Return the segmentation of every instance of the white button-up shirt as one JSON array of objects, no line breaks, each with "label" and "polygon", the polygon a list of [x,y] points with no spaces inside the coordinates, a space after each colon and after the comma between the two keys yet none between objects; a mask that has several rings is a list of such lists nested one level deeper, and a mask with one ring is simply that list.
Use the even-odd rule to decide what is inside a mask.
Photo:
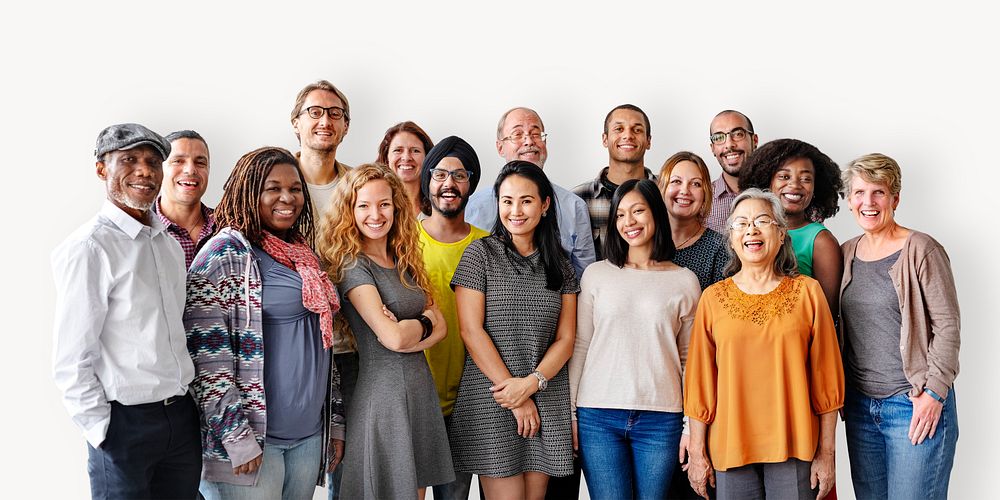
[{"label": "white button-up shirt", "polygon": [[164,229],[157,217],[150,215],[151,227],[141,223],[107,200],[99,214],[68,237],[52,254],[52,265],[56,288],[53,367],[56,384],[62,392],[65,406],[92,446],[97,447],[103,442],[110,420],[110,400],[129,405],[155,402],[186,393],[194,375],[194,367],[187,350],[182,318],[186,295],[186,272],[182,248]]}]

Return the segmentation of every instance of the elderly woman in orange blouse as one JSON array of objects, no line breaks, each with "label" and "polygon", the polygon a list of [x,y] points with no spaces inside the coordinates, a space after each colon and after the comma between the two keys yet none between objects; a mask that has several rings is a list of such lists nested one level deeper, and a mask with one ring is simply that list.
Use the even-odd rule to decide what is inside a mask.
[{"label": "elderly woman in orange blouse", "polygon": [[824,498],[835,481],[835,434],[837,411],[844,403],[844,378],[835,329],[823,290],[815,279],[798,274],[794,255],[787,233],[787,222],[779,199],[773,194],[752,187],[736,197],[728,223],[728,251],[731,257],[724,274],[729,277],[705,289],[697,308],[685,375],[684,406],[691,431],[688,473],[692,487],[707,500],[709,486],[716,486],[717,499],[780,498]]}]

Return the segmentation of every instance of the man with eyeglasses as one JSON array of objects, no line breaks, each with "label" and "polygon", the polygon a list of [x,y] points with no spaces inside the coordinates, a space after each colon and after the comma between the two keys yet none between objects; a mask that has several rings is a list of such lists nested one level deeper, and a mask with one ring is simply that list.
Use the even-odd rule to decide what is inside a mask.
[{"label": "man with eyeglasses", "polygon": [[[528,161],[543,169],[547,158],[547,135],[539,115],[534,110],[523,107],[516,107],[505,112],[498,122],[496,144],[498,154],[507,162],[518,160]],[[556,197],[557,221],[562,247],[568,254],[578,277],[582,276],[583,270],[596,259],[587,206],[580,198],[564,188],[552,183]],[[491,231],[498,218],[498,205],[492,188],[478,191],[470,198],[466,212],[466,220],[476,226]]]},{"label": "man with eyeglasses", "polygon": [[598,261],[603,258],[603,244],[607,239],[608,214],[613,194],[619,185],[630,179],[648,179],[656,182],[656,176],[644,164],[644,156],[651,146],[651,129],[648,117],[639,107],[631,104],[622,104],[614,108],[606,115],[602,137],[603,144],[609,154],[609,164],[600,171],[596,179],[579,185],[573,190],[588,206],[594,242]]},{"label": "man with eyeglasses", "polygon": [[[445,319],[448,329],[445,339],[424,352],[435,383],[446,427],[450,427],[450,420],[464,366],[466,354],[460,333],[454,292],[449,284],[467,246],[477,239],[490,235],[489,231],[475,226],[466,221],[465,208],[480,179],[481,169],[478,157],[472,146],[459,137],[451,136],[440,141],[425,156],[421,170],[420,182],[422,195],[431,202],[431,215],[418,223],[424,263],[427,270],[435,301]],[[443,500],[466,500],[469,496],[472,474],[455,472],[456,479],[451,483],[433,486],[433,498]]]},{"label": "man with eyeglasses", "polygon": [[[304,87],[297,95],[291,114],[291,124],[300,144],[300,152],[296,154],[312,201],[314,221],[320,221],[330,203],[336,184],[349,170],[348,166],[336,160],[337,149],[348,131],[350,120],[349,104],[345,95],[327,80],[320,80]],[[357,382],[359,367],[359,356],[349,340],[339,332],[335,332],[332,347],[335,363],[341,378],[340,387],[346,414],[350,405]],[[328,495],[330,500],[338,500],[343,465],[339,464],[328,476]]]},{"label": "man with eyeglasses", "polygon": [[753,126],[749,118],[741,112],[733,110],[724,110],[716,115],[710,125],[710,146],[722,169],[722,174],[712,184],[713,197],[711,212],[706,222],[707,227],[722,234],[727,234],[725,223],[731,212],[731,203],[739,193],[738,182],[740,171],[747,158],[757,147],[758,137],[754,132]]},{"label": "man with eyeglasses", "polygon": [[[294,132],[300,143],[300,152],[296,154],[312,200],[314,219],[318,221],[326,210],[337,182],[350,167],[336,160],[337,149],[348,132],[350,120],[350,109],[346,96],[329,81],[320,80],[306,86],[298,93],[291,114],[291,122]],[[345,403],[348,398],[345,392]]]},{"label": "man with eyeglasses", "polygon": [[185,257],[185,268],[189,268],[201,244],[214,233],[215,225],[213,210],[205,205],[201,200],[206,191],[209,177],[209,152],[207,143],[201,135],[192,130],[181,130],[168,135],[164,138],[170,142],[171,148],[170,154],[164,165],[164,180],[159,197],[153,207],[153,211],[164,225],[168,233],[181,244]]}]

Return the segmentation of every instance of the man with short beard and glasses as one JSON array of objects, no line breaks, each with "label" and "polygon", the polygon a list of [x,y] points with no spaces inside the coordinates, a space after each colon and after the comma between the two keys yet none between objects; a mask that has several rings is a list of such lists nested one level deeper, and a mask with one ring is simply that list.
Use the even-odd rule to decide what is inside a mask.
[{"label": "man with short beard and glasses", "polygon": [[[472,146],[459,137],[451,136],[442,140],[426,154],[420,173],[421,192],[430,202],[432,211],[430,216],[419,222],[423,258],[431,283],[434,300],[445,319],[448,329],[446,338],[424,352],[434,379],[446,427],[450,427],[450,419],[467,355],[460,333],[454,292],[449,284],[467,246],[477,239],[490,235],[488,231],[468,223],[465,216],[465,207],[480,181],[481,169],[478,157]],[[455,472],[456,479],[451,483],[433,486],[433,498],[443,500],[464,500],[468,498],[472,474]]]},{"label": "man with short beard and glasses", "polygon": [[716,115],[710,125],[710,146],[722,169],[722,174],[712,184],[713,199],[711,212],[706,221],[707,227],[721,234],[728,234],[725,224],[731,212],[731,203],[739,193],[738,182],[740,172],[747,158],[757,147],[758,137],[749,118],[741,112],[733,110],[724,110]]},{"label": "man with short beard and glasses", "polygon": [[[501,117],[497,127],[496,146],[499,156],[507,162],[524,159],[543,169],[547,158],[547,136],[541,118],[534,110],[523,107],[516,107],[505,112]],[[594,242],[590,230],[591,224],[586,205],[578,196],[552,182],[556,200],[556,213],[561,245],[567,254],[579,279],[587,266],[595,261]],[[466,213],[466,220],[472,224],[491,231],[497,221],[498,205],[492,186],[474,194],[470,199]]]},{"label": "man with short beard and glasses", "polygon": [[[336,160],[337,149],[348,132],[350,121],[350,107],[345,95],[331,83],[325,80],[320,80],[304,87],[297,95],[291,114],[291,125],[300,145],[300,152],[296,154],[313,204],[315,220],[320,220],[326,211],[337,182],[347,171],[350,167]],[[345,403],[348,398],[345,393]]]},{"label": "man with short beard and glasses", "polygon": [[602,141],[609,154],[609,165],[602,169],[595,180],[578,185],[573,192],[585,201],[588,207],[597,259],[603,259],[603,245],[607,240],[608,213],[613,195],[619,185],[630,179],[648,179],[656,182],[656,176],[644,164],[644,156],[651,146],[651,129],[648,117],[639,107],[631,104],[622,104],[612,109],[605,117]]},{"label": "man with short beard and glasses", "polygon": [[180,243],[185,255],[185,267],[189,268],[201,244],[214,233],[215,225],[213,210],[205,205],[201,200],[206,191],[209,177],[209,152],[207,143],[201,135],[192,130],[183,130],[168,134],[165,138],[171,145],[170,154],[164,165],[164,180],[160,195],[154,205],[153,210],[167,229],[168,233]]},{"label": "man with short beard and glasses", "polygon": [[107,199],[98,214],[68,237],[51,255],[56,288],[53,371],[67,410],[88,441],[91,494],[94,499],[196,498],[202,466],[198,408],[187,390],[195,374],[187,348],[182,316],[185,304],[186,272],[184,254],[179,243],[167,234],[165,226],[150,210],[158,194],[163,176],[162,164],[172,148],[164,138],[140,124],[111,125],[99,134],[95,151],[97,176],[105,183]]}]

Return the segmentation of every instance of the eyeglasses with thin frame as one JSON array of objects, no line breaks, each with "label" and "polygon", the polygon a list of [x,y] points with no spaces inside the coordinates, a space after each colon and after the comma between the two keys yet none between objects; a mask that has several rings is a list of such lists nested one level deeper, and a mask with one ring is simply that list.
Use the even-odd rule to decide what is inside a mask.
[{"label": "eyeglasses with thin frame", "polygon": [[764,215],[754,219],[753,221],[750,221],[745,218],[736,218],[730,225],[730,231],[744,232],[752,225],[758,229],[762,229],[770,225],[779,225],[776,221],[769,216]]},{"label": "eyeglasses with thin frame", "polygon": [[740,141],[753,134],[753,132],[741,127],[737,127],[729,132],[717,132],[710,135],[710,141],[714,144],[721,144],[726,142],[727,135],[729,137],[734,141]]},{"label": "eyeglasses with thin frame", "polygon": [[465,183],[469,182],[474,173],[470,171],[463,169],[449,171],[444,169],[432,168],[430,171],[431,178],[436,181],[441,182],[445,181],[450,176],[458,183]]},{"label": "eyeglasses with thin frame", "polygon": [[304,109],[299,115],[306,114],[311,118],[318,120],[323,116],[324,112],[333,120],[338,120],[346,116],[346,110],[337,106],[326,107],[318,106],[311,106]]},{"label": "eyeglasses with thin frame", "polygon": [[535,132],[528,134],[520,130],[518,130],[510,135],[501,139],[503,141],[510,141],[516,143],[522,143],[526,137],[530,137],[531,141],[536,143],[541,142],[546,142],[548,134],[544,132]]}]

